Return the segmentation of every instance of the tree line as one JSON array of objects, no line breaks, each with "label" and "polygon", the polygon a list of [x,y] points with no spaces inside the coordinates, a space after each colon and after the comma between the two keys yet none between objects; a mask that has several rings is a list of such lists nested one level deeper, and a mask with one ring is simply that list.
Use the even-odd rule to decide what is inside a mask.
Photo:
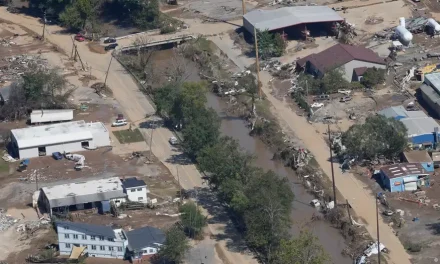
[{"label": "tree line", "polygon": [[[158,114],[165,118],[169,125],[180,130],[183,137],[182,147],[187,154],[198,163],[202,171],[206,172],[210,186],[215,190],[228,207],[235,217],[237,228],[242,231],[249,246],[257,252],[260,259],[263,263],[280,264],[327,263],[328,257],[313,235],[308,231],[304,230],[299,236],[292,238],[288,235],[291,225],[290,221],[291,207],[294,197],[287,179],[280,177],[272,171],[266,171],[253,165],[254,157],[242,151],[234,139],[220,135],[220,119],[214,110],[206,107],[207,100],[206,98],[207,86],[206,82],[174,82],[154,90],[153,95]],[[197,231],[193,226],[190,230]]]}]

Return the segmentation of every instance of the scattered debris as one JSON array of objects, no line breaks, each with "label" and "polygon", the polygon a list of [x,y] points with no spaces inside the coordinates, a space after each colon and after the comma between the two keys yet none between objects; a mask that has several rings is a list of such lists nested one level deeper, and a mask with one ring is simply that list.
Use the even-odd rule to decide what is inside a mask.
[{"label": "scattered debris", "polygon": [[0,209],[0,232],[1,232],[6,230],[13,225],[19,221],[16,219],[15,219],[9,215],[6,215],[4,210],[2,209]]},{"label": "scattered debris", "polygon": [[12,81],[20,79],[23,74],[30,69],[35,70],[41,69],[45,70],[48,69],[48,64],[47,60],[42,58],[38,55],[18,55],[16,56],[3,58],[0,62],[0,82]]}]

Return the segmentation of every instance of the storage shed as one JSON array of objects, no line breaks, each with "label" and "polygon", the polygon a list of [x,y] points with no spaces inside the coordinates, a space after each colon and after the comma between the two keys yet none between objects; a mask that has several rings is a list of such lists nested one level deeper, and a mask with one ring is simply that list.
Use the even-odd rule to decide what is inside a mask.
[{"label": "storage shed", "polygon": [[12,155],[21,159],[31,158],[41,156],[49,156],[56,152],[75,152],[90,148],[110,146],[109,132],[103,123],[99,122],[93,123],[87,123],[84,121],[74,121],[70,122],[16,129],[11,130],[12,138],[12,147],[13,145]]},{"label": "storage shed", "polygon": [[417,190],[420,187],[424,186],[429,187],[429,175],[424,169],[421,164],[417,163],[405,163],[403,164],[396,164],[382,167],[380,170],[380,174],[382,182],[385,188],[386,188],[392,192],[413,191]]},{"label": "storage shed", "polygon": [[434,172],[434,166],[433,161],[426,150],[413,150],[411,151],[407,151],[403,152],[403,160],[409,163],[417,163],[421,164],[424,169],[428,172]]}]

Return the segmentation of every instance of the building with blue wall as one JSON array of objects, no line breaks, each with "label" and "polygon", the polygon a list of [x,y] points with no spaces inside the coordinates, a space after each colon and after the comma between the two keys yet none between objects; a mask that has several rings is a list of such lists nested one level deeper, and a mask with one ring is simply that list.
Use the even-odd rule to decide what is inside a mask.
[{"label": "building with blue wall", "polygon": [[402,106],[397,106],[384,109],[377,113],[388,118],[393,118],[400,121],[404,124],[407,129],[407,134],[409,142],[415,145],[433,146],[434,144],[438,143],[438,129],[439,125],[433,118],[428,116],[422,111],[408,111]]},{"label": "building with blue wall", "polygon": [[396,164],[382,167],[380,170],[380,177],[385,188],[392,192],[414,191],[421,187],[429,187],[429,175],[424,169],[421,164],[417,163],[404,163],[400,164]]}]

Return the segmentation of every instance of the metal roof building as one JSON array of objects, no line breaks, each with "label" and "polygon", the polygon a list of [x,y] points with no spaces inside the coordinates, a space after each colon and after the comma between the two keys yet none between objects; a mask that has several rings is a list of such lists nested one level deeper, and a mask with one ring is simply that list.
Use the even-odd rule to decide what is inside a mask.
[{"label": "metal roof building", "polygon": [[421,186],[429,186],[429,175],[420,163],[404,163],[400,164],[395,164],[382,167],[380,170],[381,179],[386,189],[390,190],[392,192],[413,191],[417,190]]},{"label": "metal roof building", "polygon": [[128,245],[127,247],[130,252],[131,259],[133,263],[140,259],[156,254],[165,241],[165,236],[164,232],[157,228],[148,226],[126,232],[126,234],[128,241]]},{"label": "metal roof building", "polygon": [[425,83],[420,86],[420,93],[423,100],[435,114],[439,117],[440,117],[440,73],[432,73],[430,74],[426,74],[424,78],[424,82]]},{"label": "metal roof building", "polygon": [[293,7],[287,7],[271,10],[267,10],[257,9],[247,13],[243,17],[243,25],[247,31],[254,35],[254,29],[261,30],[267,30],[271,31],[302,24],[326,22],[339,22],[345,20],[337,14],[334,10],[326,6],[295,6]]},{"label": "metal roof building", "polygon": [[384,109],[378,112],[379,114],[384,116],[388,118],[393,118],[399,120],[403,118],[412,117],[427,117],[427,115],[422,111],[408,111],[401,105],[399,106],[394,106],[387,108]]},{"label": "metal roof building", "polygon": [[94,180],[83,182],[71,183],[41,188],[41,193],[39,199],[40,205],[43,205],[46,210],[52,213],[52,209],[57,208],[63,208],[72,206],[76,206],[79,209],[83,209],[85,204],[111,200],[116,199],[125,198],[126,196],[123,189],[122,183],[118,177],[111,178]]},{"label": "metal roof building", "polygon": [[106,146],[110,146],[109,132],[103,123],[99,122],[93,123],[87,123],[84,121],[72,121],[74,122],[59,123],[55,124],[16,129],[11,130],[14,153],[12,155],[23,159],[41,156],[50,155],[55,152],[72,152],[81,151],[87,148],[92,148]]}]

